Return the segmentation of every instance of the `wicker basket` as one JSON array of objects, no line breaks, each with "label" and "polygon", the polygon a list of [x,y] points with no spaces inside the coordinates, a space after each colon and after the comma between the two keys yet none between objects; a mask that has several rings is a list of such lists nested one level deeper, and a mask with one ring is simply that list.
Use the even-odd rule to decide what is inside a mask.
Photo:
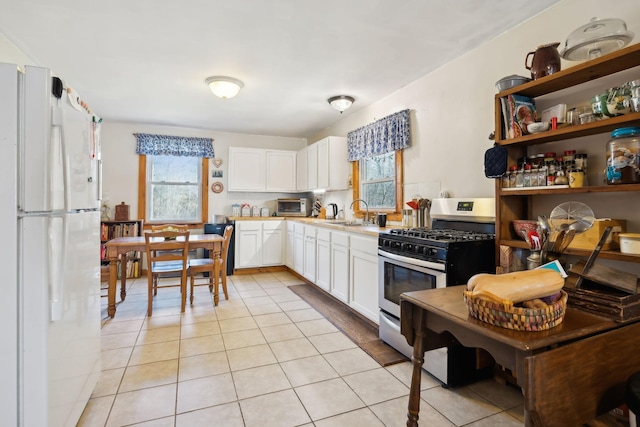
[{"label": "wicker basket", "polygon": [[521,331],[541,331],[550,329],[562,323],[566,309],[568,294],[562,289],[558,299],[546,308],[533,309],[513,306],[509,306],[499,303],[472,296],[470,292],[464,291],[464,299],[471,316],[486,323],[509,329]]}]

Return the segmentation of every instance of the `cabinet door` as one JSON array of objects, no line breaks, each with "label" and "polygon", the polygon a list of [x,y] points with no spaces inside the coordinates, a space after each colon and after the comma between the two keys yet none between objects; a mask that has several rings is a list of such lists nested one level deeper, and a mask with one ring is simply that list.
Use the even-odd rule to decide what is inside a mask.
[{"label": "cabinet door", "polygon": [[284,233],[282,225],[282,221],[264,221],[262,231],[262,266],[281,265],[283,264]]},{"label": "cabinet door", "polygon": [[308,160],[308,150],[309,149],[305,148],[298,151],[296,158],[297,162],[296,167],[296,187],[298,191],[304,191],[308,190]]},{"label": "cabinet door", "polygon": [[350,242],[349,267],[351,276],[350,289],[352,298],[350,302],[350,306],[377,324],[378,320],[379,307],[378,302],[378,258],[376,253],[373,249],[377,249],[377,242],[372,239],[366,239],[352,236]]},{"label": "cabinet door", "polygon": [[349,238],[348,234],[332,232],[331,255],[331,286],[330,290],[331,294],[343,302],[349,305],[349,251],[348,244]]},{"label": "cabinet door", "polygon": [[285,265],[290,268],[294,270],[294,255],[295,235],[294,230],[291,223],[287,225],[286,237],[285,260]]},{"label": "cabinet door", "polygon": [[266,191],[265,175],[266,151],[261,149],[257,149],[234,147],[229,147],[229,168],[228,191]]},{"label": "cabinet door", "polygon": [[327,162],[329,182],[327,189],[334,190],[344,190],[349,188],[349,176],[352,168],[351,164],[348,160],[347,139],[348,138],[332,136],[328,138],[327,148],[328,146],[328,158]]},{"label": "cabinet door", "polygon": [[286,151],[282,150],[274,151],[268,150],[266,153],[266,190],[276,192],[285,192],[296,191],[296,151]]},{"label": "cabinet door", "polygon": [[331,269],[331,259],[330,234],[327,230],[318,230],[318,234],[316,244],[316,285],[328,292],[330,291]]},{"label": "cabinet door", "polygon": [[317,148],[317,188],[329,190],[343,190],[348,188],[348,177],[351,172],[351,165],[348,161],[347,146],[347,139],[343,137],[336,137],[332,136],[322,139],[314,144]]},{"label": "cabinet door", "polygon": [[301,224],[295,224],[294,243],[294,271],[299,274],[303,275],[304,271],[304,229]]},{"label": "cabinet door", "polygon": [[315,236],[316,229],[315,227],[305,226],[304,237],[304,269],[303,276],[313,283],[317,282],[316,281],[316,234]]},{"label": "cabinet door", "polygon": [[316,143],[317,149],[317,160],[318,170],[317,174],[318,178],[318,188],[327,189],[330,187],[330,176],[329,153],[329,138],[324,138]]},{"label": "cabinet door", "polygon": [[307,187],[310,191],[318,188],[318,149],[317,144],[313,144],[307,147],[307,180],[308,178]]},{"label": "cabinet door", "polygon": [[261,226],[260,221],[236,221],[235,244],[235,268],[259,267],[261,263],[262,239]]}]

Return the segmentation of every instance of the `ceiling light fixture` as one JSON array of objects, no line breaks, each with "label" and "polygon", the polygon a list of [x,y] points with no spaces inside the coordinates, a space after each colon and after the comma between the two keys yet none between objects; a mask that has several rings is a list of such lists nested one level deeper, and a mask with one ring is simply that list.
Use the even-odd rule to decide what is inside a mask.
[{"label": "ceiling light fixture", "polygon": [[352,105],[355,100],[352,96],[340,95],[339,96],[335,96],[328,99],[328,103],[335,109],[341,113]]},{"label": "ceiling light fixture", "polygon": [[204,81],[209,87],[214,94],[219,97],[225,99],[232,98],[236,96],[240,90],[244,85],[242,81],[231,77],[221,76],[213,76],[208,78]]}]

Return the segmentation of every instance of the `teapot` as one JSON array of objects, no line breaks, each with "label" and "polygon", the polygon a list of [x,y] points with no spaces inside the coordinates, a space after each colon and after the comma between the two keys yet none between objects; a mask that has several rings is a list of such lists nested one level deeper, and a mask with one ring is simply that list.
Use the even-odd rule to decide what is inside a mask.
[{"label": "teapot", "polygon": [[[540,78],[561,70],[561,64],[560,55],[557,49],[557,47],[561,44],[558,42],[548,44],[539,46],[535,52],[529,52],[525,58],[525,68],[530,70],[532,79]],[[530,56],[533,56],[531,63],[531,65],[528,65]]]}]

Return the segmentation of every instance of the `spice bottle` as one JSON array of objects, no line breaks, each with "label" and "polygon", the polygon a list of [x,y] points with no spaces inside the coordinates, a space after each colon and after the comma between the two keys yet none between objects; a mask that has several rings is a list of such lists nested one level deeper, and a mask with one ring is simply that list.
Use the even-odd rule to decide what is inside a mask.
[{"label": "spice bottle", "polygon": [[509,168],[509,188],[516,188],[517,186],[516,184],[517,166],[514,165]]},{"label": "spice bottle", "polygon": [[531,185],[531,165],[527,163],[524,167],[523,180],[523,187],[530,187]]}]

